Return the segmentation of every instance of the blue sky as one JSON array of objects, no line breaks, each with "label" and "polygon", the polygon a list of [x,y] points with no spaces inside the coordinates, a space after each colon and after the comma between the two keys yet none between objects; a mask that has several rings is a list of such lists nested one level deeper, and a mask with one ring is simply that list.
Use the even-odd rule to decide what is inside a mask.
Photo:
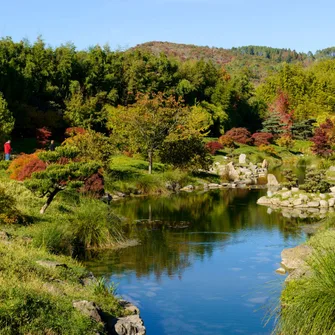
[{"label": "blue sky", "polygon": [[68,42],[73,42],[79,50],[97,44],[103,45],[108,43],[112,49],[130,47],[140,43],[151,41],[163,41],[230,48],[234,46],[255,45],[289,48],[305,52],[335,46],[335,0],[322,0],[316,1],[304,0],[152,0],[7,0],[2,0],[0,8],[0,37],[10,36],[16,41],[26,38],[33,42],[39,34],[52,47]]}]

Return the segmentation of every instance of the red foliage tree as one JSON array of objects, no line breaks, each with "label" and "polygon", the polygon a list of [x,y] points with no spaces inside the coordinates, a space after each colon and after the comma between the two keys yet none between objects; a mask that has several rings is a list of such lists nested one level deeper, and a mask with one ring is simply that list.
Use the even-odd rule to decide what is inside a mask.
[{"label": "red foliage tree", "polygon": [[32,153],[34,154],[22,154],[12,161],[8,169],[10,173],[10,178],[13,179],[21,181],[30,178],[33,173],[38,171],[42,171],[46,169],[46,163],[39,159],[36,153]]},{"label": "red foliage tree", "polygon": [[104,183],[103,176],[99,173],[95,173],[87,179],[82,187],[81,186],[80,192],[84,193],[88,193],[96,197],[101,197],[104,193]]},{"label": "red foliage tree", "polygon": [[83,128],[79,127],[70,127],[65,130],[65,135],[69,137],[71,137],[79,134],[83,134],[87,131]]},{"label": "red foliage tree", "polygon": [[272,142],[273,136],[271,133],[261,132],[257,132],[252,135],[253,142],[255,146],[265,145],[269,145]]},{"label": "red foliage tree", "polygon": [[225,133],[225,137],[229,138],[235,142],[237,142],[243,144],[252,144],[252,140],[250,132],[245,128],[233,128],[231,129]]},{"label": "red foliage tree", "polygon": [[333,140],[334,136],[334,126],[333,122],[329,119],[326,120],[326,121],[317,128],[315,129],[314,136],[310,139],[313,143],[312,150],[316,155],[325,157],[330,155],[333,151],[331,147],[331,144]]},{"label": "red foliage tree", "polygon": [[40,128],[36,129],[36,137],[38,145],[42,148],[46,146],[49,141],[49,140],[52,135],[51,131],[50,131],[45,127]]},{"label": "red foliage tree", "polygon": [[219,143],[224,147],[232,147],[234,146],[234,142],[231,138],[226,136],[227,135],[222,135],[218,140]]},{"label": "red foliage tree", "polygon": [[216,155],[214,154],[216,153],[218,149],[219,150],[223,148],[223,145],[220,143],[215,141],[211,141],[211,142],[206,143],[206,147],[212,155]]}]

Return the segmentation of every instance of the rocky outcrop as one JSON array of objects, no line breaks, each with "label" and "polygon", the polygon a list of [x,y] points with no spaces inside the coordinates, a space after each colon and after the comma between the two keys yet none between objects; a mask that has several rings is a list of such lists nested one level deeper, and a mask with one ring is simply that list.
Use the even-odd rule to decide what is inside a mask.
[{"label": "rocky outcrop", "polygon": [[97,322],[105,324],[105,328],[110,335],[146,335],[146,330],[143,321],[140,317],[138,308],[129,302],[122,300],[121,299],[120,304],[124,309],[126,314],[132,314],[117,318],[101,310],[102,309],[93,302],[85,300],[80,300],[76,301],[73,301],[73,307],[88,317],[89,317]]},{"label": "rocky outcrop", "polygon": [[101,309],[93,302],[92,302],[85,300],[81,300],[79,301],[73,301],[73,307],[79,311],[83,314],[89,317],[97,322],[102,322],[101,313]]},{"label": "rocky outcrop", "polygon": [[306,261],[311,257],[313,252],[313,248],[307,245],[300,245],[293,248],[284,249],[281,254],[282,261],[281,262],[282,267],[275,272],[282,274],[284,271],[289,274],[285,281],[286,282],[298,279],[304,276],[311,276],[311,271]]},{"label": "rocky outcrop", "polygon": [[279,184],[276,178],[273,174],[268,174],[267,177],[267,185],[270,186],[279,186]]},{"label": "rocky outcrop", "polygon": [[143,324],[143,322],[139,316],[140,315],[129,315],[131,316],[122,317],[117,319],[115,324],[114,327],[114,334],[121,335],[144,335],[146,334],[146,330]]}]

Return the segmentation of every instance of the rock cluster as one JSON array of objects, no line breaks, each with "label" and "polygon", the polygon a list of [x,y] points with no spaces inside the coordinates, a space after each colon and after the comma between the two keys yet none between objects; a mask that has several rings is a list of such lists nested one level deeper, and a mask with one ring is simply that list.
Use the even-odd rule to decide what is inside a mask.
[{"label": "rock cluster", "polygon": [[239,163],[235,165],[233,161],[227,164],[221,164],[217,162],[215,163],[210,171],[211,172],[218,174],[222,177],[226,178],[228,181],[243,185],[254,185],[258,184],[262,181],[263,184],[266,179],[268,174],[268,163],[265,159],[261,166],[256,165],[251,162],[247,163],[246,155],[242,153],[239,157]]},{"label": "rock cluster", "polygon": [[293,188],[290,190],[283,188],[282,190],[274,192],[268,191],[267,196],[264,196],[258,199],[257,204],[268,206],[271,208],[281,208],[284,216],[305,218],[309,216],[322,216],[329,212],[334,211],[335,201],[335,188],[331,188],[329,193],[309,193],[302,191],[297,188]]}]

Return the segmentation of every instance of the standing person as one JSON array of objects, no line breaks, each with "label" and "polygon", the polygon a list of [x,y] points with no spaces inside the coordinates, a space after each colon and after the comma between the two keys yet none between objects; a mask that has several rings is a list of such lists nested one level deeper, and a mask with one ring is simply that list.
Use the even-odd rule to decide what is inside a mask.
[{"label": "standing person", "polygon": [[5,160],[8,161],[10,160],[10,155],[12,150],[11,146],[11,142],[9,139],[4,145]]},{"label": "standing person", "polygon": [[54,140],[51,140],[49,147],[50,152],[51,151],[55,151],[55,145]]}]

